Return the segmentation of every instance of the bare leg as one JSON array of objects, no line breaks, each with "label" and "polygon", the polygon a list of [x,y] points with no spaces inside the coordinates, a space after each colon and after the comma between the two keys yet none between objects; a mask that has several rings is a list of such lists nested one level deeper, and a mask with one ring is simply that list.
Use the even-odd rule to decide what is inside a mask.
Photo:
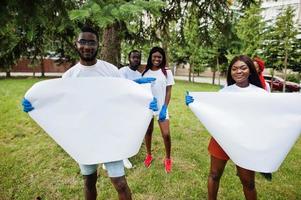
[{"label": "bare leg", "polygon": [[255,172],[250,170],[245,169],[238,166],[235,167],[237,167],[237,171],[240,178],[241,182],[243,186],[243,189],[246,200],[256,200],[257,198],[257,194],[255,186]]},{"label": "bare leg", "polygon": [[125,176],[121,176],[123,177],[112,177],[110,178],[112,183],[113,184],[115,188],[118,193],[119,200],[129,200],[133,199],[131,197],[131,192],[129,187],[128,186]]},{"label": "bare leg", "polygon": [[154,123],[154,119],[152,119],[150,123],[145,136],[145,140],[146,150],[148,155],[151,155],[151,148],[152,136]]},{"label": "bare leg", "polygon": [[97,176],[97,172],[94,173],[90,175],[86,175],[82,176],[84,177],[84,189],[85,199],[88,200],[96,200],[97,194],[96,186]]},{"label": "bare leg", "polygon": [[169,159],[170,159],[171,149],[171,139],[170,135],[169,120],[166,120],[162,122],[158,121],[159,122],[159,126],[161,131],[161,134],[163,138],[165,147],[166,154],[166,158]]},{"label": "bare leg", "polygon": [[211,160],[210,171],[208,179],[208,199],[211,200],[216,200],[218,192],[220,179],[223,173],[227,160],[222,160],[217,158],[213,156],[211,156]]}]

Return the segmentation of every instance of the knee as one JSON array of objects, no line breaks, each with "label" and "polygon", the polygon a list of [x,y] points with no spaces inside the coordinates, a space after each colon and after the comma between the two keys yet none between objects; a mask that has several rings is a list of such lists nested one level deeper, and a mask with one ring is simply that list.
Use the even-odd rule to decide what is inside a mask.
[{"label": "knee", "polygon": [[209,179],[214,180],[212,181],[218,182],[220,179],[222,175],[222,173],[221,172],[211,171],[209,174]]},{"label": "knee", "polygon": [[245,188],[248,190],[254,190],[255,188],[255,180],[251,180],[243,179],[242,178],[240,179],[243,186]]},{"label": "knee", "polygon": [[115,187],[118,193],[123,193],[127,191],[128,189],[127,183],[126,180],[124,180],[120,179],[115,182]]},{"label": "knee", "polygon": [[167,132],[162,132],[162,136],[164,140],[168,140],[169,142],[170,138],[170,134],[167,130]]}]

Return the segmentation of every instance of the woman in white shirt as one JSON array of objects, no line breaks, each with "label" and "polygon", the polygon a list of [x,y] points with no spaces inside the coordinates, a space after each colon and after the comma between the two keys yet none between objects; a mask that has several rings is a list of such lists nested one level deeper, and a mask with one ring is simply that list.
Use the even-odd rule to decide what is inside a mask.
[{"label": "woman in white shirt", "polygon": [[[247,56],[243,55],[234,57],[229,66],[227,76],[227,86],[220,90],[220,92],[249,92],[262,93],[266,92],[263,88],[260,80],[255,68],[253,61]],[[227,154],[217,142],[213,137],[212,137],[209,143],[208,149],[210,156],[210,172],[208,178],[208,199],[213,200],[217,199],[217,194],[218,192],[220,179],[223,174],[224,169],[227,163],[230,158]],[[255,172],[251,170],[236,166],[238,175],[242,184],[245,197],[248,200],[257,200],[257,194],[255,186]],[[186,97],[186,104],[193,103],[193,97],[188,95]],[[249,127],[245,127],[246,129]]]},{"label": "woman in white shirt", "polygon": [[[142,75],[144,77],[152,77],[157,79],[152,83],[152,91],[153,95],[157,98],[159,111],[158,112],[158,121],[161,132],[164,142],[166,154],[164,162],[164,165],[166,173],[171,172],[172,164],[171,155],[170,157],[171,151],[171,143],[169,123],[168,106],[170,101],[172,85],[174,85],[174,79],[171,70],[167,69],[166,64],[167,66],[165,53],[163,49],[159,47],[153,47],[150,52],[147,62],[146,68]],[[153,128],[154,124],[154,120],[152,120],[150,124],[145,137],[145,141],[147,153],[144,163],[147,168],[150,167],[151,163],[153,159],[151,152],[151,145]]]}]

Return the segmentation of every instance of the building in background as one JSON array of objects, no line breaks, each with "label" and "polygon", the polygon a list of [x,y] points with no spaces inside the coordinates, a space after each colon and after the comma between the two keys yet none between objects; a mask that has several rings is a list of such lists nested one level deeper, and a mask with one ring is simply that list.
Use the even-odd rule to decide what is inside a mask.
[{"label": "building in background", "polygon": [[301,26],[301,0],[276,0],[278,1],[272,0],[263,0],[262,3],[261,8],[263,9],[262,14],[262,15],[264,19],[267,23],[274,23],[278,15],[281,14],[282,10],[286,9],[288,6],[292,7],[295,11],[295,16],[294,21],[297,23],[295,24]]}]

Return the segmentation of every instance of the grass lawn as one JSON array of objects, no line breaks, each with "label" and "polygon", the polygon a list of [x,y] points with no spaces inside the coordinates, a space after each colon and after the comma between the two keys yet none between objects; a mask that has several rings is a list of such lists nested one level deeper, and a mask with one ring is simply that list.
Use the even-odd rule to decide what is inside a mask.
[{"label": "grass lawn", "polygon": [[[0,79],[0,200],[16,199],[21,200],[27,200],[34,199],[39,196],[44,200],[68,199],[83,199],[83,180],[76,162],[69,157],[27,114],[22,111],[20,103],[24,94],[33,84],[41,79],[27,78],[29,79]],[[207,147],[210,135],[184,103],[184,94],[186,90],[193,91],[217,91],[218,87],[207,84],[195,84],[177,81],[173,89],[170,110],[172,145],[172,155],[174,162],[172,174],[165,174],[163,167],[164,147],[157,123],[155,127],[153,143],[153,154],[155,159],[151,167],[147,169],[142,165],[145,154],[144,143],[139,154],[130,159],[134,165],[133,169],[126,171],[128,182],[133,194],[133,198],[139,200],[156,200],[163,199],[174,200],[207,199],[207,181],[209,162]],[[256,177],[256,183],[259,199],[268,200],[294,200],[301,199],[301,139],[299,139],[278,171],[273,174],[273,182],[268,182],[257,173]],[[244,199],[242,189],[233,164],[230,160],[226,168],[220,184],[219,199],[232,200]],[[101,169],[99,173],[99,178],[97,183],[98,193],[98,199],[117,199],[117,195],[105,172]]]}]

